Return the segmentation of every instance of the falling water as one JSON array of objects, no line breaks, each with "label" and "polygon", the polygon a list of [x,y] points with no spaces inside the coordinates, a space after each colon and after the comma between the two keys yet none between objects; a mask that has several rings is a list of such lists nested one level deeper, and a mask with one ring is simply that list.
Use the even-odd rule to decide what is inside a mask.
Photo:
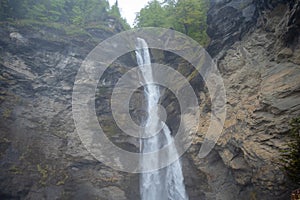
[{"label": "falling water", "polygon": [[[144,91],[147,102],[147,109],[148,117],[145,123],[146,123],[145,134],[150,138],[141,139],[141,147],[140,151],[143,153],[147,153],[157,151],[166,145],[170,144],[173,139],[167,125],[159,119],[158,108],[160,96],[160,91],[158,85],[152,84],[153,78],[150,56],[147,44],[144,39],[138,38],[137,40],[136,53],[137,61],[142,73],[142,76],[146,84]],[[188,200],[183,181],[184,181],[180,160],[178,160],[167,167],[151,172],[142,173],[140,177],[140,192],[142,200]],[[158,156],[155,160],[146,160],[141,158],[140,162],[142,166],[146,166],[150,165],[155,166],[159,166],[159,162],[164,158]],[[155,132],[160,128],[158,127],[163,127],[159,134],[152,134]],[[177,151],[168,153],[177,154]]]}]

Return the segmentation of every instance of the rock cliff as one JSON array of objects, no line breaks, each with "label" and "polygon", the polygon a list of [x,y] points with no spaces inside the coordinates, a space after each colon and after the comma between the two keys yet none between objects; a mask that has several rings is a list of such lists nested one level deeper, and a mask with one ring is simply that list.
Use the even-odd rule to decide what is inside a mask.
[{"label": "rock cliff", "polygon": [[[208,16],[208,32],[212,40],[208,50],[215,59],[223,78],[227,94],[227,116],[222,136],[213,151],[204,159],[199,158],[198,153],[210,120],[210,99],[202,82],[192,82],[194,89],[200,94],[201,122],[199,130],[193,132],[193,145],[183,157],[182,162],[186,185],[190,200],[209,200],[220,199],[225,200],[288,199],[292,188],[280,166],[280,150],[284,149],[290,138],[287,134],[289,119],[300,115],[300,44],[299,40],[300,12],[300,4],[298,0],[291,1],[225,0],[212,0]],[[138,175],[113,170],[94,159],[81,143],[77,135],[72,115],[72,90],[76,73],[86,55],[100,42],[122,30],[117,26],[108,23],[107,27],[97,27],[79,31],[71,35],[60,29],[39,24],[34,25],[11,23],[2,23],[0,30],[0,113],[0,199],[95,199],[112,200],[139,199],[138,187],[139,181]],[[96,110],[100,123],[110,139],[117,145],[128,150],[137,151],[137,141],[124,136],[111,120],[109,96],[118,79],[125,69],[136,64],[133,58],[128,55],[119,59],[106,71],[104,79],[100,81],[96,95]],[[158,56],[173,62],[178,71],[189,74],[187,64],[170,55]],[[167,99],[163,102],[175,117],[172,100]],[[169,119],[171,130],[176,128],[176,118]],[[151,51],[154,57],[157,52]]]},{"label": "rock cliff", "polygon": [[[299,93],[300,85],[300,50],[299,35],[300,5],[299,1],[224,1],[212,1],[208,16],[209,33],[212,39],[211,45],[207,48],[214,56],[223,77],[227,95],[227,117],[222,136],[214,150],[208,157],[202,160],[194,153],[193,160],[200,170],[206,174],[212,192],[207,192],[208,199],[289,199],[291,190],[289,183],[282,169],[280,159],[281,153],[290,137],[286,134],[289,129],[289,121],[294,117],[299,116],[300,110],[300,97]],[[203,136],[199,130],[199,142]],[[209,118],[202,114],[203,119]]]},{"label": "rock cliff", "polygon": [[[103,165],[93,158],[80,142],[77,136],[72,116],[72,89],[76,73],[86,55],[101,41],[119,32],[110,26],[102,28],[97,27],[84,30],[78,30],[75,35],[66,33],[62,29],[39,24],[29,25],[31,24],[2,23],[0,31],[1,38],[0,63],[1,73],[0,77],[1,93],[0,100],[1,104],[0,129],[1,139],[0,170],[0,199],[79,199],[135,199],[131,196],[137,196],[138,182],[137,176],[115,171]],[[98,99],[104,102],[108,101],[99,95]]]},{"label": "rock cliff", "polygon": [[211,0],[210,3],[210,8],[208,12],[207,18],[208,22],[208,28],[207,32],[212,40],[208,48],[208,50],[212,56],[216,56],[220,51],[226,51],[235,41],[240,40],[246,35],[250,32],[261,26],[266,22],[264,17],[266,13],[275,8],[277,5],[282,4],[293,7],[295,1],[277,0],[273,1],[269,0],[247,0],[243,1],[237,0]]}]

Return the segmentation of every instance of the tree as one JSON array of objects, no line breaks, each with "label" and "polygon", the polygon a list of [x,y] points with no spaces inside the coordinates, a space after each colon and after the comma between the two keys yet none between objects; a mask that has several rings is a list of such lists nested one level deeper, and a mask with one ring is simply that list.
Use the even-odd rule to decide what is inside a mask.
[{"label": "tree", "polygon": [[121,29],[129,29],[130,27],[126,21],[121,16],[117,0],[110,10],[108,0],[39,0],[0,0],[0,21],[4,21],[10,19],[29,19],[32,21],[36,21],[46,23],[61,23],[65,25],[74,25],[82,27],[93,25],[102,24],[106,22],[109,17],[115,19],[116,24],[121,24]]},{"label": "tree", "polygon": [[65,4],[65,8],[64,8],[67,14],[67,18],[69,19],[70,23],[78,25],[83,26],[86,24],[92,23],[96,23],[102,21],[107,17],[108,13],[109,5],[107,1],[91,0],[66,0]]},{"label": "tree", "polygon": [[85,8],[83,9],[85,14],[85,22],[88,23],[92,22],[95,23],[100,23],[98,22],[103,21],[107,18],[109,10],[109,3],[105,0],[79,0],[85,2]]},{"label": "tree", "polygon": [[208,1],[206,0],[178,0],[178,1],[175,8],[175,19],[176,17],[178,23],[175,28],[177,30],[184,33],[198,41],[198,42],[206,44],[208,39],[208,37],[206,33],[207,26],[206,21],[206,15],[208,7]]},{"label": "tree", "polygon": [[118,6],[118,1],[116,0],[115,4],[111,6],[110,13],[112,16],[119,17],[120,18],[121,17],[120,10]]},{"label": "tree", "polygon": [[0,3],[0,20],[4,21],[5,20],[19,18],[23,16],[24,16],[26,9],[24,9],[22,1],[16,0],[1,0]]},{"label": "tree", "polygon": [[167,19],[167,13],[166,11],[157,0],[154,0],[150,2],[143,8],[141,10],[137,15],[135,21],[136,26],[139,27],[163,27],[167,28],[170,25],[166,19]]},{"label": "tree", "polygon": [[37,21],[48,22],[55,22],[67,24],[72,24],[79,25],[83,26],[89,23],[94,22],[98,23],[105,20],[108,15],[109,3],[105,0],[42,0],[0,0],[0,20],[6,20],[11,18],[16,19],[29,19]]},{"label": "tree", "polygon": [[122,18],[121,15],[120,10],[118,5],[118,1],[116,0],[115,4],[111,6],[110,11],[109,9],[109,13],[110,17],[112,17],[122,25],[124,30],[130,29],[130,25],[127,23],[126,19]]},{"label": "tree", "polygon": [[168,28],[172,27],[177,31],[184,33],[191,37],[203,45],[207,45],[209,40],[209,39],[206,33],[207,26],[206,21],[206,15],[208,8],[209,0],[166,0],[162,3],[160,3],[156,0],[153,0],[146,5],[138,14],[136,18],[136,27],[161,27]]}]

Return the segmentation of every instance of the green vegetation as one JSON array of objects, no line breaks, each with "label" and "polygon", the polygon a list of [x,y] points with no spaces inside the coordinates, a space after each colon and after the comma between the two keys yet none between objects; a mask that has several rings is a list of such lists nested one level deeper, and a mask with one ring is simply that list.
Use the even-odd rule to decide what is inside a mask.
[{"label": "green vegetation", "polygon": [[65,26],[72,25],[78,27],[84,28],[91,25],[91,24],[96,25],[108,23],[110,19],[120,22],[124,29],[128,28],[129,26],[125,20],[121,18],[117,2],[110,8],[107,0],[39,0],[25,0],[21,1],[17,0],[1,0],[0,5],[0,21],[6,21],[31,20],[41,22],[45,24],[57,23],[62,24]]},{"label": "green vegetation", "polygon": [[300,117],[293,119],[290,123],[291,128],[289,132],[290,135],[292,140],[288,143],[288,147],[287,149],[283,151],[283,157],[282,161],[283,161],[285,165],[284,168],[286,171],[288,176],[299,188],[300,184]]},{"label": "green vegetation", "polygon": [[115,19],[119,21],[119,22],[123,27],[126,30],[130,29],[130,27],[126,20],[125,19],[121,17],[120,11],[118,5],[118,1],[116,0],[115,4],[111,6],[111,8],[109,12],[110,16],[115,18]]},{"label": "green vegetation", "polygon": [[56,185],[59,186],[60,185],[64,185],[66,181],[69,177],[68,174],[67,175],[64,171],[63,176],[64,176],[62,180],[57,181]]},{"label": "green vegetation", "polygon": [[171,28],[177,31],[184,33],[199,42],[201,45],[205,46],[209,43],[209,38],[206,33],[207,26],[206,21],[206,15],[209,3],[209,0],[167,0],[163,3],[161,3],[157,0],[152,0],[137,14],[135,22],[136,27],[156,27]]},{"label": "green vegetation", "polygon": [[[54,26],[62,30],[69,26],[71,30],[71,34],[81,33],[85,28],[93,26],[98,27],[113,27],[112,22],[121,25],[121,29],[131,29],[126,20],[121,17],[121,16],[117,0],[114,5],[110,6],[107,0],[21,0],[0,0],[0,23],[4,21],[19,22],[35,22],[49,26]],[[157,0],[153,0],[137,14],[136,21],[136,27],[158,27],[171,28],[175,30],[186,34],[194,39],[204,46],[208,44],[209,39],[206,33],[207,26],[206,23],[206,14],[209,2],[208,0],[165,0],[162,4]]]},{"label": "green vegetation", "polygon": [[169,28],[172,23],[169,20],[167,9],[163,8],[160,3],[156,0],[149,2],[147,6],[141,9],[136,18],[136,23],[137,27],[160,27]]},{"label": "green vegetation", "polygon": [[10,117],[12,112],[10,109],[6,108],[5,110],[4,108],[3,115],[4,119],[6,119]]},{"label": "green vegetation", "polygon": [[37,164],[37,169],[41,176],[41,178],[39,182],[41,185],[45,185],[48,178],[48,165],[44,166],[46,167],[44,168],[39,164]]},{"label": "green vegetation", "polygon": [[9,172],[10,172],[16,175],[21,174],[22,174],[22,170],[16,166],[14,164],[13,166],[9,168]]}]

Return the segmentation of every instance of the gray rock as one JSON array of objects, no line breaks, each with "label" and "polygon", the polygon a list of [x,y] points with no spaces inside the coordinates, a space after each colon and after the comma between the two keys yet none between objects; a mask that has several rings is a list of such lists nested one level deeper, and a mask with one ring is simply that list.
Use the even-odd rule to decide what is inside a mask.
[{"label": "gray rock", "polygon": [[[291,43],[282,42],[286,39],[280,36],[287,34],[285,31],[274,31],[278,30],[286,30],[288,25],[284,23],[295,10],[298,5],[298,0],[293,4],[275,6],[281,1],[260,1],[256,1],[250,5],[256,5],[256,12],[269,9],[265,14],[261,13],[261,17],[267,21],[255,29],[257,23],[251,22],[254,29],[250,32],[245,32],[244,25],[237,25],[239,31],[232,25],[220,32],[210,34],[213,40],[210,47],[215,52],[215,56],[225,84],[227,99],[227,118],[225,122],[223,133],[214,150],[206,159],[201,160],[195,155],[193,159],[196,166],[206,175],[211,191],[206,195],[207,199],[272,199],[284,200],[290,198],[291,187],[297,187],[288,185],[289,182],[282,168],[281,157],[281,150],[285,148],[290,138],[286,133],[289,129],[289,120],[300,115],[300,98],[299,94],[300,84],[300,75],[298,59],[300,43],[295,40]],[[241,22],[241,10],[237,10],[237,3],[243,1],[213,1],[209,12],[220,17],[212,16],[210,26],[217,29],[222,27],[221,18],[225,20],[223,24]],[[195,136],[195,140],[200,144],[203,139],[203,130],[209,125],[209,121],[203,120],[202,127]],[[245,34],[240,41],[236,40],[236,34]],[[229,14],[221,12],[222,9],[233,11]],[[299,39],[299,32],[293,36]],[[227,51],[224,45],[230,47]]]},{"label": "gray rock", "polygon": [[[200,92],[201,125],[192,129],[193,144],[182,159],[186,187],[191,200],[270,199],[284,200],[289,198],[290,188],[286,186],[287,180],[279,162],[280,150],[284,149],[289,137],[285,134],[289,130],[288,121],[293,117],[300,115],[299,79],[300,47],[295,38],[299,39],[299,33],[295,34],[299,1],[294,1],[279,8],[277,4],[285,1],[231,0],[212,0],[208,16],[209,34],[212,40],[209,50],[215,57],[223,77],[227,93],[227,116],[223,133],[214,150],[204,159],[199,158],[198,153],[210,120],[210,98],[204,83],[199,76],[191,77],[191,82],[196,92]],[[77,71],[83,59],[97,43],[115,33],[95,28],[87,30],[90,34],[70,38],[62,32],[41,26],[39,33],[27,27],[4,25],[0,31],[0,42],[1,46],[0,57],[0,105],[0,199],[118,199],[139,199],[139,175],[116,171],[95,160],[82,144],[77,134],[72,116],[72,88]],[[125,63],[135,66],[133,58],[125,57],[115,62],[105,73],[99,84],[96,94],[95,107],[99,121],[110,140],[120,147],[133,152],[138,152],[138,144],[136,140],[123,135],[113,122],[110,113],[110,94],[119,77],[129,68]],[[171,98],[163,97],[162,102],[169,114],[167,121],[173,131],[178,127],[178,106],[173,95]],[[154,52],[160,61],[165,59],[174,62],[176,69],[185,75],[193,72],[188,64],[171,55]],[[194,113],[185,113],[186,124]],[[141,99],[141,95],[137,92],[132,103]],[[139,112],[132,106],[130,108],[133,114]],[[292,34],[294,39],[285,42]],[[263,23],[259,24],[258,19],[262,19]]]},{"label": "gray rock", "polygon": [[207,49],[211,56],[214,57],[223,50],[227,50],[235,42],[241,40],[249,31],[255,29],[258,20],[264,10],[270,9],[281,3],[287,3],[283,0],[278,0],[272,1],[266,0],[262,1],[254,0],[217,0],[213,1],[210,1],[210,8],[208,12],[207,20],[208,26],[207,32],[210,38],[211,38],[211,42]]},{"label": "gray rock", "polygon": [[[75,75],[87,53],[97,44],[95,40],[101,41],[115,33],[106,30],[98,29],[92,33],[99,38],[86,38],[86,34],[73,38],[61,32],[41,26],[38,33],[31,28],[6,25],[1,27],[0,38],[1,47],[0,58],[0,66],[1,70],[0,81],[1,88],[0,93],[0,133],[1,137],[0,142],[0,165],[1,169],[0,176],[0,199],[101,199],[136,199],[138,195],[138,175],[121,173],[107,167],[93,158],[83,145],[77,135],[72,116],[72,103],[71,98]],[[98,101],[106,101],[105,97],[98,95]],[[124,140],[120,141],[125,147],[130,145]],[[117,76],[114,71],[111,76]]]}]

